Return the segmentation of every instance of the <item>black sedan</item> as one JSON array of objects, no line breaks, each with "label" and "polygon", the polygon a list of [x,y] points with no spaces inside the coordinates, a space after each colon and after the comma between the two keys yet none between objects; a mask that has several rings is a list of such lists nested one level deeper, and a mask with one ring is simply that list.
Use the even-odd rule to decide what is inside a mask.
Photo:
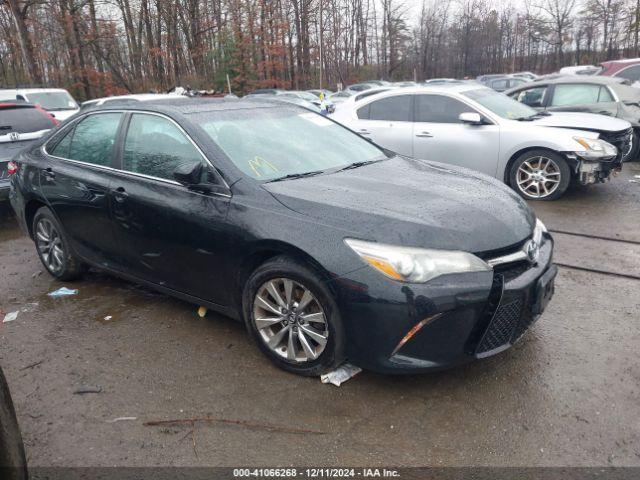
[{"label": "black sedan", "polygon": [[640,146],[640,89],[628,85],[628,80],[613,77],[576,75],[577,76],[551,76],[513,88],[505,92],[510,97],[539,110],[584,112],[602,114],[622,119],[631,123],[633,130],[630,140],[619,135],[608,136],[606,132],[602,132],[601,138],[619,147],[624,154],[623,161],[637,160]]},{"label": "black sedan", "polygon": [[316,375],[333,368],[346,359],[368,369],[390,372],[438,369],[496,353],[512,345],[540,315],[552,294],[556,267],[552,265],[553,241],[529,208],[515,193],[494,179],[470,171],[393,155],[327,118],[293,105],[272,102],[181,99],[103,107],[81,114],[16,159],[17,171],[12,177],[11,202],[23,227],[34,240],[43,265],[60,280],[76,279],[87,264],[241,320],[264,353],[281,368],[304,375]]}]

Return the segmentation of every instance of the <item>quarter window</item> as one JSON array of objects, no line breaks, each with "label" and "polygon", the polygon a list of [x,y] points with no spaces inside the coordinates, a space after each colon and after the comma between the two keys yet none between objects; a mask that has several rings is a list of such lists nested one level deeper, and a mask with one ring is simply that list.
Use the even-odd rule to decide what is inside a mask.
[{"label": "quarter window", "polygon": [[610,102],[614,100],[607,88],[603,86],[592,84],[565,84],[561,85],[556,85],[553,98],[551,105],[556,106],[580,105],[604,102]]},{"label": "quarter window", "polygon": [[122,115],[121,113],[102,113],[90,115],[83,119],[60,140],[51,153],[56,156],[96,165],[111,166],[113,148],[115,143],[117,132]]},{"label": "quarter window", "polygon": [[467,112],[471,112],[475,113],[473,109],[464,103],[449,97],[441,95],[416,95],[416,122],[443,123],[459,123],[459,114]]},{"label": "quarter window", "polygon": [[124,147],[122,168],[127,171],[165,179],[173,179],[173,173],[180,165],[192,165],[203,161],[202,156],[182,131],[167,119],[156,115],[142,114],[133,114],[129,125]]},{"label": "quarter window", "polygon": [[[367,118],[371,120],[400,121],[410,121],[411,113],[411,95],[398,95],[377,100],[368,105],[369,109]],[[362,118],[359,111],[359,118]]]}]

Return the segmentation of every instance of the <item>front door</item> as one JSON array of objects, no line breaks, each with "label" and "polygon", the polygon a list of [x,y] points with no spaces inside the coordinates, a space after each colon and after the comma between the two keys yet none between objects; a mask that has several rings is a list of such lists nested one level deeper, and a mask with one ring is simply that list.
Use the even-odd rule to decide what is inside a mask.
[{"label": "front door", "polygon": [[460,122],[459,115],[466,112],[477,113],[472,107],[452,97],[436,94],[417,94],[415,100],[415,122],[413,126],[413,153],[416,158],[431,160],[466,167],[495,177],[498,165],[500,142],[500,133],[499,126],[493,124],[473,125]]},{"label": "front door", "polygon": [[88,115],[77,124],[67,129],[57,143],[50,142],[47,146],[47,154],[43,168],[40,172],[40,186],[44,196],[69,237],[75,250],[82,258],[109,267],[117,266],[119,257],[109,214],[108,192],[113,176],[114,149],[120,123],[124,115],[119,112],[105,112]]},{"label": "front door", "polygon": [[227,249],[225,233],[229,196],[212,193],[206,194],[193,191],[174,180],[173,173],[178,166],[203,163],[205,175],[213,171],[186,133],[171,120],[163,116],[143,113],[133,113],[130,117],[121,158],[121,172],[111,185],[111,205],[117,238],[126,261],[126,272],[142,279],[222,305],[228,304],[222,285],[226,280],[221,277],[221,259]]}]

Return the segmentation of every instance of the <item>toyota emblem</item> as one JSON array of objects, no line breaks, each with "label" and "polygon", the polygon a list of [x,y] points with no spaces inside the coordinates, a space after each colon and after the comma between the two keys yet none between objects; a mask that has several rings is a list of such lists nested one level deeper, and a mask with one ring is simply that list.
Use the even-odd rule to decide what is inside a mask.
[{"label": "toyota emblem", "polygon": [[537,261],[539,254],[539,247],[538,243],[534,240],[531,240],[527,245],[526,249],[526,253],[528,258],[531,263],[535,263]]}]

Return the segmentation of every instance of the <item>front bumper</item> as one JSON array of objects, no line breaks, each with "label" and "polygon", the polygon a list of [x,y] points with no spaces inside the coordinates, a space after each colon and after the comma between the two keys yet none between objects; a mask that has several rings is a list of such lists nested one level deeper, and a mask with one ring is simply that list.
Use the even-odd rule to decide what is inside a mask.
[{"label": "front bumper", "polygon": [[[552,263],[553,240],[546,234],[536,265],[527,262],[495,268],[494,272],[484,272],[449,275],[437,278],[425,284],[407,284],[391,281],[368,266],[331,281],[332,287],[336,293],[347,337],[347,357],[354,363],[366,369],[384,373],[410,373],[443,369],[495,354],[512,346],[539,317],[546,303],[553,294],[553,282],[557,269]],[[424,324],[408,341],[398,348],[399,343],[420,322]],[[547,292],[540,292],[542,282]]]}]

